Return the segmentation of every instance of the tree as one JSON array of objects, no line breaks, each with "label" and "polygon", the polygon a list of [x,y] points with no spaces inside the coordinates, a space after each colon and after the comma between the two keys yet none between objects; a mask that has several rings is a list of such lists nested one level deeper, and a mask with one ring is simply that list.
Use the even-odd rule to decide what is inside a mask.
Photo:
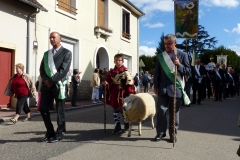
[{"label": "tree", "polygon": [[210,57],[214,57],[214,61],[215,63],[217,62],[217,58],[216,55],[222,55],[220,54],[227,55],[228,55],[227,60],[227,65],[231,65],[236,71],[239,71],[239,68],[240,58],[235,51],[233,51],[230,49],[228,49],[223,46],[218,46],[220,47],[213,49],[215,50],[205,50],[203,54],[200,55],[201,62],[205,64],[209,63],[210,61]]},{"label": "tree", "polygon": [[149,71],[150,74],[153,74],[153,71],[155,67],[155,60],[153,60],[157,58],[153,58],[157,56],[148,56],[142,55],[138,58],[141,59],[142,59],[143,63],[144,61],[145,67],[141,67],[145,70],[143,71]]},{"label": "tree", "polygon": [[163,52],[164,50],[165,52],[164,39],[164,32],[163,32],[160,38],[160,40],[158,44],[158,48],[157,46],[155,54],[156,54],[156,55]]},{"label": "tree", "polygon": [[204,26],[198,25],[198,38],[196,39],[188,39],[183,41],[182,44],[177,44],[177,47],[183,50],[188,53],[188,52],[193,53],[193,48],[197,54],[201,54],[204,53],[205,50],[214,49],[217,42],[216,37],[210,37],[210,36],[207,31],[203,30],[206,28],[202,27]]}]

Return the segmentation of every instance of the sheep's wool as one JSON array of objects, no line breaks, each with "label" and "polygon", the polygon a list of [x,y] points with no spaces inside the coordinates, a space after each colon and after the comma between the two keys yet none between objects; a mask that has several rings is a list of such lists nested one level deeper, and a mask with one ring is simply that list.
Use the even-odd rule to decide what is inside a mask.
[{"label": "sheep's wool", "polygon": [[137,93],[139,94],[131,95],[127,98],[131,98],[132,100],[133,101],[129,104],[127,104],[132,106],[128,106],[128,110],[125,111],[125,113],[128,119],[128,121],[135,122],[141,121],[146,119],[146,118],[150,116],[154,116],[156,112],[155,101],[153,97],[153,96],[148,93]]}]

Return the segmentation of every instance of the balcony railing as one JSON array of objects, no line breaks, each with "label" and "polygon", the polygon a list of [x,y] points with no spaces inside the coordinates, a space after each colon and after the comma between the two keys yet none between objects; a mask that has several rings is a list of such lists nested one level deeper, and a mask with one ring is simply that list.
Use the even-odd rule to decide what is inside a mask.
[{"label": "balcony railing", "polygon": [[58,0],[58,8],[67,12],[71,14],[76,15],[77,13],[77,9],[73,6],[71,6],[70,0]]}]

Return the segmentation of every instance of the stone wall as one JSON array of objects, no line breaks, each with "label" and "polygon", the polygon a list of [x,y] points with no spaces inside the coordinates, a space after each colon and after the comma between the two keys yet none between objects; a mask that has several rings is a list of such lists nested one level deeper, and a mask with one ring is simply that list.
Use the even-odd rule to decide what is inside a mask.
[{"label": "stone wall", "polygon": [[[77,100],[91,100],[92,91],[92,87],[90,85],[91,81],[89,80],[82,80],[80,84],[79,83],[79,88],[77,96]],[[67,101],[71,101],[72,92],[72,88],[70,83],[69,88],[69,95],[68,93],[69,97],[68,96]]]}]

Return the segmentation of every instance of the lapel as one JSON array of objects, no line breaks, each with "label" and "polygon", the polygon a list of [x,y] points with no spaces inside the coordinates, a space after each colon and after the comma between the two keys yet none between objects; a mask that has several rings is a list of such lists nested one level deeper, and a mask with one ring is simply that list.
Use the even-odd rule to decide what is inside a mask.
[{"label": "lapel", "polygon": [[62,51],[63,52],[64,49],[61,45],[61,47],[56,53],[53,58],[54,58],[54,62],[57,61],[55,60],[59,58],[57,58],[60,54],[61,56]]}]

